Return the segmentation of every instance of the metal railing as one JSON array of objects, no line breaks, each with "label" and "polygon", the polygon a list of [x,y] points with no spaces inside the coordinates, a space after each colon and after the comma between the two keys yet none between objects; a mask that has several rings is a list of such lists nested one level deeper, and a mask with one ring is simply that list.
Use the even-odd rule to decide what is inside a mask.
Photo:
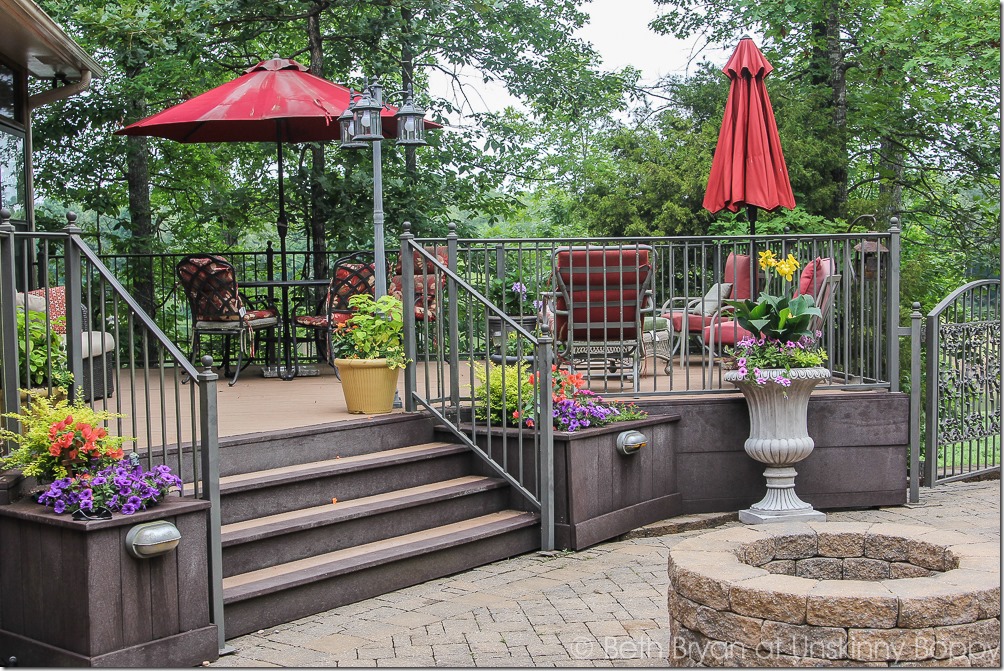
[{"label": "metal railing", "polygon": [[[537,314],[539,306],[533,302],[554,289],[552,262],[558,247],[583,245],[617,247],[645,244],[654,247],[653,288],[656,309],[646,319],[641,354],[643,385],[625,376],[594,376],[590,387],[604,395],[653,395],[728,392],[732,387],[722,385],[721,345],[710,343],[703,326],[720,323],[719,329],[738,334],[726,311],[716,315],[694,311],[672,318],[675,309],[714,293],[717,283],[723,282],[730,254],[753,257],[747,281],[760,292],[778,293],[781,287],[766,285],[755,269],[757,253],[768,248],[779,255],[793,254],[804,265],[817,258],[833,259],[834,272],[840,275],[821,326],[822,344],[829,354],[830,388],[877,389],[897,390],[899,372],[897,327],[899,316],[899,230],[897,220],[888,232],[859,234],[633,239],[600,238],[559,240],[541,239],[458,239],[456,271],[458,278],[498,307],[505,305],[506,314],[518,321]],[[528,290],[524,301],[506,295],[516,283]],[[483,306],[473,305],[475,323],[484,322],[488,314]],[[415,242],[418,247],[442,245],[444,240],[424,239]],[[466,339],[469,356],[478,340]]]},{"label": "metal railing", "polygon": [[[93,408],[117,414],[105,428],[111,434],[125,438],[123,449],[138,454],[145,469],[164,463],[186,482],[185,492],[211,502],[208,532],[210,611],[218,628],[220,649],[224,650],[217,399],[217,376],[204,360],[204,370],[197,370],[80,237],[81,229],[75,226],[75,214],[67,214],[69,226],[61,232],[17,232],[9,222],[9,212],[0,211],[0,327],[3,336],[0,354],[5,412],[20,412],[20,389],[41,386],[52,395],[60,367],[65,366],[73,376],[68,389],[70,399],[82,399]],[[44,353],[33,368],[30,356],[19,356],[19,343],[27,343],[32,336],[45,338],[34,354]],[[65,317],[59,317],[59,296],[65,296]],[[17,421],[7,418],[7,429],[18,431]],[[59,263],[49,255],[54,248],[59,248]],[[0,448],[5,455],[12,446],[3,444]],[[27,290],[36,290],[37,297],[26,296]],[[30,311],[32,301],[41,311]]]},{"label": "metal railing", "polygon": [[546,330],[536,335],[527,324],[501,311],[485,295],[457,274],[457,238],[453,225],[447,239],[448,259],[446,266],[414,239],[406,222],[401,240],[401,278],[402,296],[418,298],[405,301],[405,341],[410,362],[405,373],[405,410],[413,411],[421,407],[428,411],[499,476],[505,479],[525,500],[529,507],[541,513],[541,548],[547,550],[554,549],[553,433],[551,379],[553,355],[552,341]]},{"label": "metal railing", "polygon": [[925,482],[930,485],[974,476],[1001,468],[1001,285],[999,279],[970,282],[954,291],[937,305],[926,317],[926,384]]}]

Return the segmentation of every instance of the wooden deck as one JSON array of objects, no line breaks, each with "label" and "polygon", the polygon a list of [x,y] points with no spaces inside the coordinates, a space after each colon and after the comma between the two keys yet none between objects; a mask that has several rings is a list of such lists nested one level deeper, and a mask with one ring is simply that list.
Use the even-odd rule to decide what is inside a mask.
[{"label": "wooden deck", "polygon": [[[341,384],[328,365],[318,364],[319,375],[298,377],[288,381],[273,377],[266,378],[259,367],[251,366],[242,372],[236,385],[230,387],[222,376],[217,384],[218,396],[219,437],[226,437],[341,422],[364,417],[348,414],[343,396]],[[168,369],[162,382],[160,371],[151,370],[145,378],[142,371],[121,371],[112,397],[95,401],[96,407],[125,415],[121,433],[137,437],[139,445],[161,445],[166,434],[170,444],[178,434],[191,436],[192,415],[190,386],[175,381],[173,371]],[[663,371],[664,362],[659,362],[658,376],[642,375],[641,391],[656,394],[670,390],[701,391],[702,372],[700,364],[685,367],[676,362],[671,380]],[[630,381],[610,380],[593,380],[591,388],[601,395],[630,390]],[[152,421],[145,423],[132,420],[144,412],[147,396],[150,400]],[[426,389],[425,366],[419,365],[417,378],[420,391]],[[470,383],[471,371],[467,368],[461,371],[461,384],[466,389]],[[437,380],[428,380],[432,394],[436,396]],[[399,394],[404,394],[404,375],[399,380]]]}]

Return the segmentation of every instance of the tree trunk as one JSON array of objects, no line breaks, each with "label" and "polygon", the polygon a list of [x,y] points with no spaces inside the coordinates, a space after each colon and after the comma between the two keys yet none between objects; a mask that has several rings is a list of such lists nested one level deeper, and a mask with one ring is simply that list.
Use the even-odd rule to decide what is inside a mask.
[{"label": "tree trunk", "polygon": [[[127,244],[128,253],[139,254],[134,268],[133,293],[140,305],[151,317],[155,316],[155,288],[152,255],[155,251],[154,241],[156,232],[153,225],[151,211],[148,139],[144,137],[131,137],[126,138],[126,173],[131,236]],[[145,117],[147,109],[146,101],[142,99],[128,100],[128,119],[137,120]],[[126,75],[132,77],[138,76],[144,65],[127,68]]]},{"label": "tree trunk", "polygon": [[846,64],[840,38],[841,25],[839,11],[839,3],[835,0],[826,0],[826,48],[829,67],[829,84],[831,91],[832,117],[835,129],[835,141],[838,150],[839,162],[831,173],[836,189],[834,200],[835,216],[845,215],[848,198],[847,104]]},{"label": "tree trunk", "polygon": [[[411,44],[411,37],[413,17],[412,9],[402,5],[401,12],[402,26],[401,59],[403,88],[407,91],[409,87],[414,87],[414,51]],[[411,196],[415,191],[415,185],[417,178],[417,165],[416,146],[405,146],[405,155],[406,181],[409,204],[414,204],[414,200]],[[407,219],[414,224],[418,222],[419,218],[416,213],[405,210]],[[395,228],[395,234],[400,233],[401,228]],[[412,232],[418,234],[417,230],[413,229]]]},{"label": "tree trunk", "polygon": [[879,158],[879,208],[878,217],[880,223],[887,223],[892,216],[901,216],[902,208],[904,167],[905,152],[901,146],[888,137],[884,137],[880,139]]},{"label": "tree trunk", "polygon": [[[329,274],[326,254],[327,248],[325,231],[326,211],[324,196],[323,180],[325,172],[325,153],[323,144],[316,144],[311,146],[310,214],[307,234],[312,243],[313,254],[312,261],[313,278],[326,278]],[[320,6],[315,5],[307,20],[307,29],[310,54],[310,73],[323,78],[324,64],[322,39],[319,23]]]}]

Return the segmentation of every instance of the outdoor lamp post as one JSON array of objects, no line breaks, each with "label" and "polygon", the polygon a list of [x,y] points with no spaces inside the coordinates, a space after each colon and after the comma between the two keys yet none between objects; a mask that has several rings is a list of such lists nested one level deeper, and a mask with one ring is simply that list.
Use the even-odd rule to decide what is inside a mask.
[{"label": "outdoor lamp post", "polygon": [[[375,294],[378,299],[385,294],[387,286],[382,183],[382,142],[383,138],[381,115],[384,108],[382,97],[382,87],[375,78],[339,118],[341,134],[341,149],[360,149],[371,143],[373,155],[373,220],[374,232]],[[397,93],[405,95],[404,103],[395,115],[397,122],[397,144],[407,146],[418,146],[426,144],[425,137],[424,109],[414,106],[410,84],[408,90]]]}]

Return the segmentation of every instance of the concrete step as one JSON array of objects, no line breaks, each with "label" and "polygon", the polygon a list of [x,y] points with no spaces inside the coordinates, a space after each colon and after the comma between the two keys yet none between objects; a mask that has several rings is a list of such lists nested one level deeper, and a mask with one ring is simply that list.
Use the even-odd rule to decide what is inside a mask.
[{"label": "concrete step", "polygon": [[507,483],[503,479],[472,475],[349,500],[343,500],[225,525],[222,529],[223,565],[225,577],[377,541],[500,511],[506,508],[509,495]]},{"label": "concrete step", "polygon": [[434,442],[345,457],[221,477],[220,482],[222,523],[226,525],[253,519],[331,503],[332,499],[345,500],[360,498],[471,474],[471,453],[465,446],[441,442]]},{"label": "concrete step", "polygon": [[539,514],[508,510],[322,554],[224,578],[224,597],[227,637],[238,636],[391,591],[534,550],[539,548]]}]

